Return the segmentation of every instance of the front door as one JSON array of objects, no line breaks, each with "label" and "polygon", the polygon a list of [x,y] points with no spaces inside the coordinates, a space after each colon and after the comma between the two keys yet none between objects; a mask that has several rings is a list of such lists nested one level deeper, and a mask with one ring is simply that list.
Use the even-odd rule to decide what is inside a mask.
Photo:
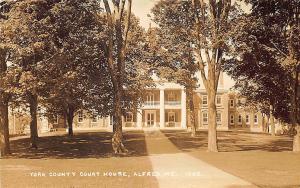
[{"label": "front door", "polygon": [[154,127],[155,125],[155,112],[147,112],[146,117],[146,127]]}]

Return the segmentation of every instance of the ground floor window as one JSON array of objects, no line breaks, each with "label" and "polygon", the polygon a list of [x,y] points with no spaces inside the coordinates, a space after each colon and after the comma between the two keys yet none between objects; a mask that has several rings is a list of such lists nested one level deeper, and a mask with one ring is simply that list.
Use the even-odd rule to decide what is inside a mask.
[{"label": "ground floor window", "polygon": [[258,115],[256,113],[254,116],[254,124],[258,124]]},{"label": "ground floor window", "polygon": [[125,121],[128,122],[133,122],[133,113],[131,112],[127,112],[125,117]]},{"label": "ground floor window", "polygon": [[222,117],[221,112],[217,112],[216,119],[218,124],[219,123],[222,121]]},{"label": "ground floor window", "polygon": [[234,124],[234,115],[232,113],[230,116],[230,124]]},{"label": "ground floor window", "polygon": [[98,117],[96,113],[93,113],[92,118],[92,122],[95,123],[98,121]]},{"label": "ground floor window", "polygon": [[57,115],[54,115],[54,124],[58,124],[59,122],[59,115],[55,114]]},{"label": "ground floor window", "polygon": [[168,112],[168,122],[175,122],[175,112]]},{"label": "ground floor window", "polygon": [[250,122],[249,115],[246,115],[246,123],[249,124]]},{"label": "ground floor window", "polygon": [[109,122],[110,126],[113,126],[113,122],[114,120],[113,116],[110,116],[110,124]]},{"label": "ground floor window", "polygon": [[239,113],[238,118],[238,123],[241,124],[242,124],[242,117]]},{"label": "ground floor window", "polygon": [[83,122],[83,113],[84,112],[80,111],[78,113],[78,122],[81,123]]}]

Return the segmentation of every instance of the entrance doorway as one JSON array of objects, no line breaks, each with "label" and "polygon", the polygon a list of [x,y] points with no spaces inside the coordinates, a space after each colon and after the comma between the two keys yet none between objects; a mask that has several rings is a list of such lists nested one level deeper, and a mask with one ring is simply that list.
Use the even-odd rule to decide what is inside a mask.
[{"label": "entrance doorway", "polygon": [[156,125],[156,115],[155,111],[146,111],[145,116],[145,121],[146,119],[145,126],[146,127],[155,127]]}]

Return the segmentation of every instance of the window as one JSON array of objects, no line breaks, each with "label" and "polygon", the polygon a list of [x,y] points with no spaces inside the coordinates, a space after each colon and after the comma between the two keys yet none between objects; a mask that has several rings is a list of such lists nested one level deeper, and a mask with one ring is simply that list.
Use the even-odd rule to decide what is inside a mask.
[{"label": "window", "polygon": [[175,101],[175,94],[172,92],[171,91],[168,95],[168,101]]},{"label": "window", "polygon": [[149,93],[147,96],[146,100],[148,105],[152,105],[150,104],[154,105],[154,94],[153,93]]},{"label": "window", "polygon": [[254,124],[258,124],[258,115],[256,113],[254,116]]},{"label": "window", "polygon": [[219,104],[221,104],[221,96],[217,95],[216,99],[216,103]]},{"label": "window", "polygon": [[230,107],[233,108],[234,106],[234,100],[232,99],[230,99]]},{"label": "window", "polygon": [[169,112],[168,115],[168,122],[175,122],[175,112]]},{"label": "window", "polygon": [[234,115],[232,113],[230,116],[230,124],[234,124]]},{"label": "window", "polygon": [[113,122],[114,120],[113,116],[110,116],[109,119],[110,119],[109,124],[111,126],[113,126]]},{"label": "window", "polygon": [[78,113],[78,122],[81,123],[83,122],[83,113],[84,112],[80,111]]},{"label": "window", "polygon": [[221,112],[217,112],[216,117],[217,123],[220,123],[222,121],[221,116],[222,118]]},{"label": "window", "polygon": [[246,115],[246,122],[247,124],[250,123],[249,115]]},{"label": "window", "polygon": [[238,105],[241,105],[241,99],[238,99],[238,103],[237,101]]},{"label": "window", "polygon": [[127,112],[125,118],[125,122],[133,122],[133,116],[132,112]]},{"label": "window", "polygon": [[204,124],[207,123],[208,123],[208,113],[207,112],[203,112],[202,115],[202,119]]},{"label": "window", "polygon": [[52,123],[57,124],[59,123],[59,116],[57,115],[55,115],[53,120],[54,122]]},{"label": "window", "polygon": [[202,103],[203,105],[207,105],[208,104],[208,100],[206,95],[203,95],[202,98]]},{"label": "window", "polygon": [[240,115],[238,115],[238,123],[241,124],[242,122],[242,116]]},{"label": "window", "polygon": [[92,118],[92,122],[97,122],[98,121],[98,117],[96,113],[93,113]]}]

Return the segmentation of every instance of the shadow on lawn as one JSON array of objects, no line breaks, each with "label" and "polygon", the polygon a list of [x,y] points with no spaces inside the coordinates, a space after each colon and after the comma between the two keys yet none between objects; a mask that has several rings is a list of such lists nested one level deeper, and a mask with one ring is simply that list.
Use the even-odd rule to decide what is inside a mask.
[{"label": "shadow on lawn", "polygon": [[[86,132],[82,133],[78,132],[80,133],[75,133],[73,137],[69,137],[68,135],[40,137],[38,140],[38,149],[29,149],[30,142],[30,138],[24,138],[16,140],[11,141],[11,146],[12,154],[7,157],[9,158],[17,158],[40,159],[46,158],[57,159],[67,159],[90,158],[103,158],[115,156],[113,153],[111,145],[111,139],[112,133],[106,132]],[[145,139],[144,135],[142,131],[137,131],[133,132],[124,132],[125,144],[130,153],[123,156],[126,157],[139,156],[143,156],[147,155],[147,152],[145,144]]]},{"label": "shadow on lawn", "polygon": [[[285,136],[281,136],[271,137],[270,135],[258,133],[239,132],[223,131],[218,131],[218,141],[219,151],[222,152],[250,151],[260,151],[275,152],[292,151],[292,138]],[[207,131],[198,131],[196,137],[192,138],[188,132],[184,131],[162,131],[169,140],[179,149],[184,152],[199,150],[203,150],[203,151],[207,150],[207,135],[208,137]]]}]

